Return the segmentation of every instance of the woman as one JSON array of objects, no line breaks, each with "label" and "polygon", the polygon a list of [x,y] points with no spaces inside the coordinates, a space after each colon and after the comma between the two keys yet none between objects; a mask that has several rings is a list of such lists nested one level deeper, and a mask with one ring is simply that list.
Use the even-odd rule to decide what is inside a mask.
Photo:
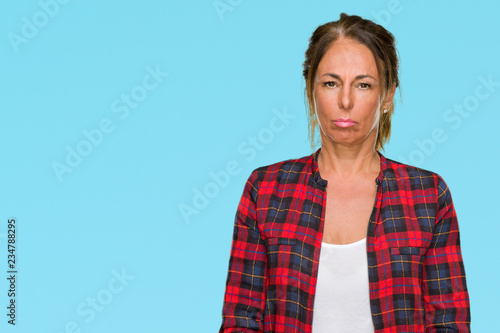
[{"label": "woman", "polygon": [[341,14],[340,19],[318,27],[311,37],[304,64],[304,75],[309,106],[310,135],[313,146],[316,125],[320,128],[321,148],[311,155],[258,168],[252,172],[245,186],[236,216],[223,311],[223,321],[220,332],[470,332],[470,307],[461,252],[457,219],[449,190],[441,177],[432,172],[396,162],[384,157],[379,151],[390,136],[391,117],[394,110],[393,98],[398,85],[398,60],[393,36],[381,26],[359,17]]}]

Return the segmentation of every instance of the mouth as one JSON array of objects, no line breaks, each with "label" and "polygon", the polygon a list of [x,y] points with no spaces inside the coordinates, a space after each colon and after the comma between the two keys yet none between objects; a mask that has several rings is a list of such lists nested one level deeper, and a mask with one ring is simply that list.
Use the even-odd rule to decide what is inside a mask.
[{"label": "mouth", "polygon": [[355,122],[349,118],[340,118],[333,121],[333,123],[334,123],[338,126],[343,128],[350,127],[356,124],[356,122]]}]

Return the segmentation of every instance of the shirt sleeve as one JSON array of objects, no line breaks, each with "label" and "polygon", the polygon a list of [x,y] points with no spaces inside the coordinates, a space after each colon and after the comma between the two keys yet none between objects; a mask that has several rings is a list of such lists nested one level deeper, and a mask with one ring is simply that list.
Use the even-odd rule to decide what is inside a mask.
[{"label": "shirt sleeve", "polygon": [[253,171],[247,181],[236,212],[233,235],[222,315],[222,323],[219,333],[225,333],[234,332],[255,333],[263,331],[262,319],[265,306],[265,293],[266,249],[258,227],[257,218],[257,171]]},{"label": "shirt sleeve", "polygon": [[470,332],[470,308],[469,297],[467,289],[465,271],[461,253],[460,240],[457,217],[452,201],[451,193],[443,179],[438,176],[438,207],[432,241],[426,252],[423,264],[423,287],[425,314],[426,333],[443,332]]}]

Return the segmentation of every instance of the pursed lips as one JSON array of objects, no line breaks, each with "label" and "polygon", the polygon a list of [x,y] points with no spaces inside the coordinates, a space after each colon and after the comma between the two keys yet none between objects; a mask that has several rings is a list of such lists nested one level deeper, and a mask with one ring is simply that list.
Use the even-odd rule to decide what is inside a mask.
[{"label": "pursed lips", "polygon": [[333,121],[337,126],[345,128],[348,127],[352,126],[356,124],[356,122],[349,118],[339,118]]}]

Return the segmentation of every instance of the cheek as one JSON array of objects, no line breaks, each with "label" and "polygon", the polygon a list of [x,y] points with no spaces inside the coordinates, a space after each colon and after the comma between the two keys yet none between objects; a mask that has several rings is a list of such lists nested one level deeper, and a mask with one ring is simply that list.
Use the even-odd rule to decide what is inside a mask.
[{"label": "cheek", "polygon": [[326,94],[317,94],[315,97],[315,106],[316,112],[318,116],[323,115],[325,115],[334,110],[337,104],[334,99],[333,96],[330,96]]},{"label": "cheek", "polygon": [[331,116],[331,112],[328,112],[329,108],[328,105],[326,105],[320,101],[317,101],[316,108],[316,117],[319,123],[322,124],[326,123]]},{"label": "cheek", "polygon": [[379,111],[380,107],[380,103],[378,97],[369,97],[371,98],[360,99],[360,103],[358,105],[360,110],[363,110],[363,113],[368,116],[372,117],[373,116]]},{"label": "cheek", "polygon": [[358,96],[357,100],[359,104],[369,108],[376,108],[379,104],[379,96],[378,92],[374,91],[369,92],[363,93]]}]

